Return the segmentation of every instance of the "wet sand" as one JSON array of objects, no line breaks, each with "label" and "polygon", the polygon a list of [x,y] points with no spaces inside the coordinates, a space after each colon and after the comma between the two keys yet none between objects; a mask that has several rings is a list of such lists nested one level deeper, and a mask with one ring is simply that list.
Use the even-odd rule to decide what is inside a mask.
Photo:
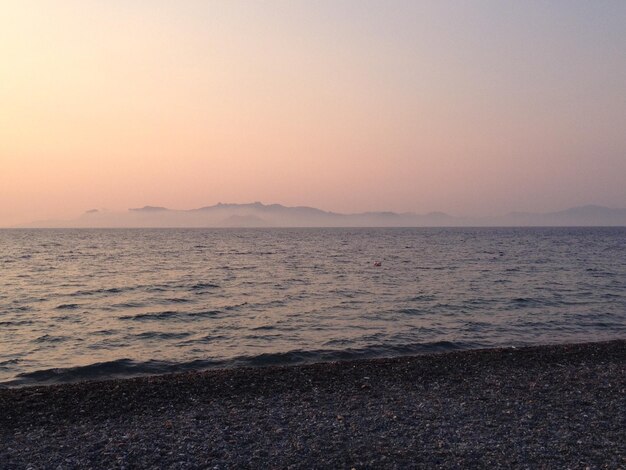
[{"label": "wet sand", "polygon": [[457,352],[412,357],[267,368],[218,370],[122,380],[0,390],[0,468],[201,468],[466,468],[470,467],[543,468],[625,468],[626,460],[626,340],[612,342]]}]

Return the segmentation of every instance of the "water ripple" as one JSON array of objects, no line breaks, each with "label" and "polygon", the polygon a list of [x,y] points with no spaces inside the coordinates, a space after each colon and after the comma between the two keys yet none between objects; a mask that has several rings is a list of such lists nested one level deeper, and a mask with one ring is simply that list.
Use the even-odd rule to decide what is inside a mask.
[{"label": "water ripple", "polygon": [[458,229],[270,229],[248,230],[173,229],[135,230],[0,230],[0,286],[0,383],[29,384],[147,374],[194,368],[276,364],[374,357],[486,346],[601,340],[626,337],[626,228]]}]

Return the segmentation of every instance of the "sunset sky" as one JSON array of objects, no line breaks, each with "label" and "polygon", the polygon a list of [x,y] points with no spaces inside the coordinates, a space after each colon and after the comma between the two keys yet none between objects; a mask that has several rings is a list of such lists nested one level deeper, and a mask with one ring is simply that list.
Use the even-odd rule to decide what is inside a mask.
[{"label": "sunset sky", "polygon": [[626,208],[626,1],[378,1],[40,0],[7,0],[0,7],[0,227],[37,219],[72,218],[93,207],[115,211],[148,204],[188,209],[220,202],[261,202],[311,206],[342,212],[381,210],[425,212],[440,210],[457,215],[492,215],[513,211],[551,211],[588,203]]}]

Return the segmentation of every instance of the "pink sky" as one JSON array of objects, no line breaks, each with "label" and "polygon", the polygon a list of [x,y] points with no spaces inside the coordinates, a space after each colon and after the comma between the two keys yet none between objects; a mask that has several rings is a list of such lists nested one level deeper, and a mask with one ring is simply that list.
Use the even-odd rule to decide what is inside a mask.
[{"label": "pink sky", "polygon": [[426,212],[439,210],[458,215],[492,215],[515,210],[549,211],[587,203],[626,208],[626,57],[625,2],[527,2],[219,1],[20,1],[0,8],[0,227],[37,219],[72,218],[93,207],[119,211],[148,204],[190,209],[219,202],[262,202],[312,206],[342,212],[381,210]]}]

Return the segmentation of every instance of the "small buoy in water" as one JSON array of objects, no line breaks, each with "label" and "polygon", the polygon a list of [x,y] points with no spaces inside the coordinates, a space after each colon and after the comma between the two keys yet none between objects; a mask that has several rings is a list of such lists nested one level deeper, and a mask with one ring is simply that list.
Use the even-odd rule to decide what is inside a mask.
[{"label": "small buoy in water", "polygon": [[377,267],[379,267],[383,264],[379,261],[375,261],[377,262],[374,262],[374,266]]}]

